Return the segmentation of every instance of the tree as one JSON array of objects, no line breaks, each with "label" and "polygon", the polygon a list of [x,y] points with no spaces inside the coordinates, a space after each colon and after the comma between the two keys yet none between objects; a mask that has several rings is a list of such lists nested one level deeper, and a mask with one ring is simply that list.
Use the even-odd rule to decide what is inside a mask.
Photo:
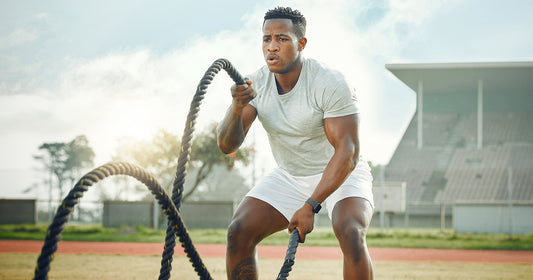
[{"label": "tree", "polygon": [[[120,139],[118,146],[112,160],[117,161],[124,161],[134,163],[142,167],[153,174],[156,179],[163,185],[167,192],[171,191],[171,184],[173,181],[177,166],[177,159],[179,152],[180,142],[178,136],[163,130],[159,130],[150,140],[140,140],[128,137]],[[100,188],[101,195],[107,198],[118,199],[121,195],[127,199],[128,191],[133,181],[135,191],[145,190],[147,188],[138,182],[130,180],[126,177],[116,177],[115,182],[122,186],[122,189],[113,195],[105,192]]]},{"label": "tree", "polygon": [[233,201],[237,199],[241,199],[249,190],[249,181],[247,184],[245,176],[235,168],[229,170],[225,167],[220,165],[215,165],[212,170],[203,182],[191,196],[189,199],[219,201]]},{"label": "tree", "polygon": [[34,155],[34,159],[39,160],[44,166],[44,170],[48,171],[48,177],[47,181],[49,188],[49,220],[51,220],[52,211],[51,204],[53,188],[57,188],[59,202],[63,197],[63,188],[66,180],[69,179],[73,184],[79,174],[81,169],[93,164],[94,155],[95,155],[92,149],[89,145],[86,136],[81,135],[67,143],[60,142],[48,143],[44,143],[38,147],[43,153],[38,155]]},{"label": "tree", "polygon": [[221,153],[218,147],[217,141],[216,124],[212,124],[210,129],[198,135],[193,142],[191,149],[191,165],[197,169],[194,182],[190,190],[184,194],[183,199],[184,201],[191,196],[201,183],[212,171],[214,166],[220,165],[226,167],[227,170],[232,170],[236,162],[241,162],[245,166],[249,164],[250,160],[250,149],[243,147],[239,149],[235,152],[228,155]]},{"label": "tree", "polygon": [[64,146],[66,157],[64,164],[64,169],[68,179],[70,180],[70,185],[74,185],[75,181],[79,178],[82,170],[89,168],[93,165],[93,161],[95,154],[93,150],[89,145],[88,140],[85,135],[80,135]]},{"label": "tree", "polygon": [[[166,189],[167,193],[171,193],[172,189],[172,185],[177,167],[177,162],[180,150],[180,142],[177,135],[161,130],[149,141],[127,139],[123,139],[112,160],[120,160],[135,163],[150,171]],[[189,174],[186,180],[185,193],[181,199],[185,201],[192,196],[198,188],[212,172],[214,166],[224,166],[226,170],[230,170],[234,167],[235,163],[240,162],[244,165],[249,164],[249,149],[243,148],[234,153],[227,155],[220,152],[217,145],[216,125],[212,124],[204,131],[195,136],[192,144],[190,158],[187,170]],[[127,184],[132,182],[124,181]]]},{"label": "tree", "polygon": [[44,181],[48,183],[49,192],[48,209],[48,219],[51,223],[52,215],[52,194],[54,187],[54,174],[56,177],[57,182],[56,185],[59,188],[60,198],[62,193],[61,186],[63,182],[63,178],[61,170],[61,163],[64,159],[65,156],[63,152],[64,143],[45,143],[39,146],[39,150],[43,150],[45,153],[42,155],[35,155],[34,158],[39,161],[44,165],[44,170],[48,171],[48,179]]}]

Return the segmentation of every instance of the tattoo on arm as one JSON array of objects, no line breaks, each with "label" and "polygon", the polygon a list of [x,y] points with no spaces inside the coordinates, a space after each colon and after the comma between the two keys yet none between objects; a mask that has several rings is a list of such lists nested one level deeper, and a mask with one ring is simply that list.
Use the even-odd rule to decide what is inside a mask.
[{"label": "tattoo on arm", "polygon": [[257,272],[255,260],[254,258],[246,258],[236,265],[231,274],[231,279],[234,280],[252,280],[257,279]]}]

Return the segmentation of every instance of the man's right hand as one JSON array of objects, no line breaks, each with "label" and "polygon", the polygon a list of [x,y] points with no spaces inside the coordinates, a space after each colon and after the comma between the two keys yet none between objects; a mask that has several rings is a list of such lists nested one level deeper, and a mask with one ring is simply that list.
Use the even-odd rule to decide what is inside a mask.
[{"label": "man's right hand", "polygon": [[231,92],[233,100],[233,104],[232,109],[234,114],[241,115],[243,109],[252,99],[256,97],[256,93],[252,86],[252,81],[246,79],[246,84],[240,85],[236,85],[236,84],[231,87]]},{"label": "man's right hand", "polygon": [[228,154],[237,150],[243,142],[246,135],[252,123],[255,119],[257,115],[255,108],[250,105],[248,105],[251,100],[256,97],[256,93],[252,86],[252,81],[246,80],[246,84],[242,85],[233,85],[231,88],[232,100],[232,104],[226,113],[224,118],[217,127],[218,146],[223,153]]}]

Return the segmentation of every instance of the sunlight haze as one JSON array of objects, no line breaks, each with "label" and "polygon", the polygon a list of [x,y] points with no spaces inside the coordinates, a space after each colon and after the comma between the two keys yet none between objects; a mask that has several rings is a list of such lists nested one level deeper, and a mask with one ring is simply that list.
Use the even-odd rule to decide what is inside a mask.
[{"label": "sunlight haze", "polygon": [[[24,170],[32,170],[40,165],[32,157],[44,142],[67,142],[84,133],[96,153],[95,167],[110,161],[119,139],[125,136],[147,139],[161,129],[181,136],[191,100],[200,79],[212,62],[219,58],[227,58],[244,76],[264,65],[261,50],[261,23],[265,11],[276,6],[289,6],[301,10],[307,19],[307,45],[303,56],[317,59],[343,72],[356,89],[361,115],[361,132],[362,155],[374,164],[387,164],[415,110],[415,94],[385,69],[385,63],[409,62],[532,61],[533,40],[530,29],[533,24],[533,6],[530,1],[414,1],[264,1],[203,1],[195,4],[188,1],[93,1],[84,3],[57,1],[1,1],[0,6],[0,172],[4,181],[0,198],[34,197],[39,194],[22,194],[29,184],[41,182],[33,174],[17,180]],[[220,121],[231,101],[229,90],[232,82],[225,73],[219,73],[210,87],[201,108],[196,131],[202,131],[208,124]],[[266,137],[259,122],[255,122],[245,145],[255,139],[259,169],[270,169],[274,164]]]}]

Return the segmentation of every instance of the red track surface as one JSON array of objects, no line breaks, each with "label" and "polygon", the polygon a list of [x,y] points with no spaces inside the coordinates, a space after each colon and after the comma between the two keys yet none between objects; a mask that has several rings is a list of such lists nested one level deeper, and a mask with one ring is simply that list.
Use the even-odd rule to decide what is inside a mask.
[{"label": "red track surface", "polygon": [[[498,263],[524,263],[533,264],[533,251],[472,250],[423,249],[378,248],[369,248],[372,261],[394,261],[427,262],[431,261],[440,262]],[[58,245],[58,254],[104,254],[139,255],[160,255],[163,251],[163,244],[153,243],[100,242],[85,242],[61,241]],[[343,258],[339,247],[309,247],[303,244],[298,247],[296,259],[320,259],[339,260]],[[45,241],[18,240],[0,240],[0,253],[39,253]],[[287,248],[283,246],[258,246],[258,257],[263,258],[283,259]],[[202,257],[225,257],[225,245],[218,245],[196,244],[196,248]],[[183,251],[178,245],[175,249],[175,256],[185,256]]]}]

